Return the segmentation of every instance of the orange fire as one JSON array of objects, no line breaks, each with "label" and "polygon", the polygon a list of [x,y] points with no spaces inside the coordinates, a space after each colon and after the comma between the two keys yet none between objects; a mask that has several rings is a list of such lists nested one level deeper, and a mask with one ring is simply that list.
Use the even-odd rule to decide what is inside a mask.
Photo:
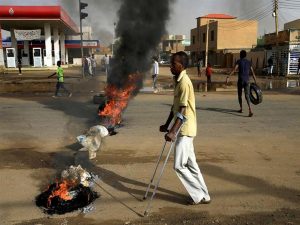
[{"label": "orange fire", "polygon": [[107,96],[109,100],[103,110],[99,112],[100,117],[101,116],[105,116],[110,118],[110,124],[114,124],[113,125],[117,124],[121,122],[121,114],[122,112],[127,106],[133,91],[136,89],[135,81],[139,78],[138,74],[134,74],[136,75],[130,75],[127,84],[124,88],[120,89],[112,85],[107,86],[105,91]]},{"label": "orange fire", "polygon": [[51,195],[49,196],[48,201],[48,206],[52,205],[51,204],[52,198],[56,197],[57,196],[62,199],[66,201],[73,199],[71,198],[73,197],[69,195],[69,191],[71,187],[75,186],[75,182],[66,180],[61,181],[63,182],[59,182],[61,183],[56,182],[56,186],[55,190],[53,190]]}]

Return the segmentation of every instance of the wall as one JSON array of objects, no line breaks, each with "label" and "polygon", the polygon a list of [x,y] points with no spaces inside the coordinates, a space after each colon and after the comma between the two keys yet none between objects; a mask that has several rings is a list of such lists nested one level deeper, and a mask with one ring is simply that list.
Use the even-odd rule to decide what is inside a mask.
[{"label": "wall", "polygon": [[[278,32],[278,41],[279,45],[280,43],[284,43],[288,42],[290,38],[289,35],[289,30],[286,30]],[[271,34],[266,34],[265,37],[265,45],[276,45],[276,33],[269,33]]]},{"label": "wall", "polygon": [[289,41],[296,44],[300,44],[300,29],[295,29],[297,30],[290,30],[290,35],[289,33],[290,38],[289,36]]},{"label": "wall", "polygon": [[255,46],[257,43],[257,38],[258,22],[253,20],[252,21],[248,21],[242,20],[244,21],[237,21],[233,22],[229,21],[223,21],[218,23],[217,49],[233,49],[238,48],[236,49],[252,48],[254,44]]},{"label": "wall", "polygon": [[[189,51],[194,52],[198,52],[199,50],[199,39],[198,32],[197,28],[193,28],[195,29],[192,29],[190,34],[191,44],[189,48],[188,49]],[[193,35],[195,38],[195,43],[193,43]]]},{"label": "wall", "polygon": [[[267,63],[266,52],[267,51],[258,51],[256,52],[248,52],[247,55],[247,59],[252,62],[252,66],[254,69],[255,70],[259,70],[265,67]],[[235,63],[240,57],[239,53],[233,53],[232,67],[234,67]]]}]

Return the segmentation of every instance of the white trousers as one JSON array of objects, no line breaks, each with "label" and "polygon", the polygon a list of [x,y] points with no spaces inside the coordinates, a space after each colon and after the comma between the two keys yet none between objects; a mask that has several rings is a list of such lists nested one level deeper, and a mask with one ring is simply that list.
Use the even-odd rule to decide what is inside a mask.
[{"label": "white trousers", "polygon": [[189,194],[195,203],[199,203],[204,197],[207,202],[210,198],[206,185],[196,160],[193,143],[193,137],[183,136],[178,136],[175,144],[174,157],[174,169]]},{"label": "white trousers", "polygon": [[268,74],[271,75],[272,75],[273,71],[273,66],[269,66],[268,69]]}]

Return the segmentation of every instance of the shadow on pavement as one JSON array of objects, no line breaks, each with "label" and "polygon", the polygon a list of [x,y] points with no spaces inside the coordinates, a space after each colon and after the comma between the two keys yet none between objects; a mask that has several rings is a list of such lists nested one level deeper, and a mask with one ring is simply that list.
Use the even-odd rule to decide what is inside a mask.
[{"label": "shadow on pavement", "polygon": [[210,107],[206,108],[202,107],[196,107],[196,110],[201,110],[199,111],[203,110],[201,111],[205,110],[206,111],[218,112],[232,115],[242,117],[249,117],[245,115],[242,115],[242,114],[238,112],[238,110],[227,109],[221,108],[214,108]]},{"label": "shadow on pavement", "polygon": [[[300,203],[300,192],[297,190],[282,186],[276,186],[269,183],[259,178],[247,175],[239,174],[230,172],[223,168],[215,165],[202,163],[201,168],[204,172],[204,174],[217,178],[224,180],[224,181],[233,183],[244,186],[247,188],[252,189],[252,193],[266,195],[275,197],[295,203]],[[210,194],[213,196],[213,193]]]}]

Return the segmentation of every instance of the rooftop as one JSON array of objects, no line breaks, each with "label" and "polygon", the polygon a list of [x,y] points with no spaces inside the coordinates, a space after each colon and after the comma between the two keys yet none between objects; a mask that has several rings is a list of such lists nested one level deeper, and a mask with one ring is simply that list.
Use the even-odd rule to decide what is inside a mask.
[{"label": "rooftop", "polygon": [[201,18],[216,19],[235,19],[236,17],[230,15],[224,14],[209,14],[205,15],[197,18]]},{"label": "rooftop", "polygon": [[10,30],[11,28],[18,29],[40,29],[44,30],[44,23],[49,23],[53,27],[58,27],[62,31],[63,31],[67,34],[75,34],[79,32],[76,24],[67,13],[61,6],[20,6],[13,5],[9,6],[0,6],[0,18],[1,28],[5,30]]}]

